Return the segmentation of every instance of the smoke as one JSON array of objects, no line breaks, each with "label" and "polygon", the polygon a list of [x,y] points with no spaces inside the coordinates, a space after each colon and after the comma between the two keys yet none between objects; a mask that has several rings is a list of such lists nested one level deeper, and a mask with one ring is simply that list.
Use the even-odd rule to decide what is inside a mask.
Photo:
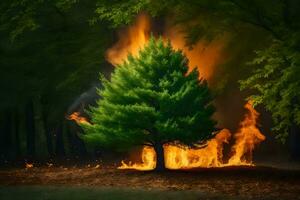
[{"label": "smoke", "polygon": [[95,104],[96,100],[100,97],[99,96],[97,93],[97,88],[100,87],[100,84],[94,84],[91,88],[80,95],[71,105],[68,109],[67,111],[67,115],[69,115],[75,112],[77,112],[81,114],[82,115],[84,115],[84,110],[88,108],[88,106],[96,105]]}]

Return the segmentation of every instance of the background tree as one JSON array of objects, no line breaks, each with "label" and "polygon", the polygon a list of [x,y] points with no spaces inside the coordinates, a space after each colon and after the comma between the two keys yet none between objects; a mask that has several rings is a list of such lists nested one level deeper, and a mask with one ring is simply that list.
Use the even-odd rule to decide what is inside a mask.
[{"label": "background tree", "polygon": [[92,108],[90,112],[92,125],[84,123],[82,125],[86,133],[84,137],[87,141],[101,144],[105,146],[112,146],[119,149],[126,149],[132,146],[141,145],[148,145],[153,147],[156,153],[157,161],[156,169],[160,170],[164,169],[164,160],[163,145],[169,143],[180,142],[189,145],[194,145],[199,142],[204,142],[213,136],[215,122],[211,119],[214,109],[211,104],[212,98],[205,80],[199,80],[199,75],[196,69],[187,75],[188,65],[188,61],[180,51],[173,50],[170,44],[165,45],[161,38],[157,41],[152,37],[149,43],[140,51],[137,57],[128,56],[128,60],[116,68],[111,77],[111,81],[101,78],[103,85],[103,89],[99,90],[99,94],[102,98],[98,100],[97,106]]},{"label": "background tree", "polygon": [[[112,32],[105,23],[97,24],[100,26],[89,26],[88,21],[93,12],[94,3],[86,1],[75,4],[71,7],[64,6],[56,1],[1,1],[0,6],[1,11],[0,50],[0,90],[2,94],[0,100],[0,132],[1,136],[0,145],[2,149],[0,153],[1,161],[19,158],[30,158],[42,160],[64,156],[73,157],[80,155],[84,150],[83,142],[79,138],[75,131],[70,130],[70,124],[66,117],[68,109],[78,96],[92,87],[98,78],[93,71],[100,71],[106,74],[110,72],[110,67],[105,61],[104,56],[105,50],[112,42]],[[29,29],[26,23],[34,20],[36,29]]]}]

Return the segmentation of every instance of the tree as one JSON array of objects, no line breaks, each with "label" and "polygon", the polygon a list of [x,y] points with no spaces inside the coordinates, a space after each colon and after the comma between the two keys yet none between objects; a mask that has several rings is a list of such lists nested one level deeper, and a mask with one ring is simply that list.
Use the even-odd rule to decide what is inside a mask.
[{"label": "tree", "polygon": [[[94,2],[89,1],[81,2],[68,9],[64,3],[70,0],[45,1],[11,0],[13,1],[1,1],[0,6],[1,13],[0,18],[1,23],[0,28],[0,90],[2,94],[0,101],[0,117],[12,116],[6,120],[6,126],[0,124],[0,133],[9,135],[0,142],[12,146],[14,142],[7,142],[15,135],[19,137],[18,142],[22,148],[21,156],[26,157],[30,155],[34,158],[44,159],[54,156],[54,152],[63,153],[63,148],[67,152],[66,145],[61,141],[69,130],[65,129],[67,121],[66,116],[69,107],[83,92],[91,88],[98,78],[94,71],[99,70],[105,73],[109,73],[111,67],[104,59],[105,50],[112,44],[112,30],[104,23],[99,26],[90,26],[88,22],[89,16],[93,11]],[[74,129],[71,133],[70,140],[79,139]],[[26,23],[34,20],[35,28],[30,29]],[[78,143],[73,142],[72,146],[79,147]],[[17,157],[13,155],[9,158],[13,160]],[[12,152],[8,149],[7,153]]]},{"label": "tree", "polygon": [[151,38],[149,43],[140,51],[137,57],[129,55],[127,61],[117,67],[112,74],[110,81],[101,76],[103,89],[99,89],[98,93],[101,98],[98,101],[96,106],[91,108],[89,112],[91,119],[91,124],[85,123],[81,124],[86,133],[84,137],[87,142],[99,143],[104,146],[111,147],[124,150],[137,145],[145,145],[152,146],[156,152],[157,160],[156,170],[160,170],[164,169],[164,160],[163,145],[167,143],[175,143],[179,142],[188,145],[204,142],[213,136],[216,122],[211,119],[214,109],[211,103],[212,99],[209,89],[205,80],[199,79],[199,75],[196,69],[187,75],[188,60],[180,51],[176,51],[171,47],[170,43],[166,44],[161,39],[157,40]]},{"label": "tree", "polygon": [[273,130],[277,133],[277,138],[284,142],[293,126],[300,126],[300,82],[299,78],[300,70],[300,51],[294,51],[290,45],[286,45],[283,41],[274,41],[274,43],[269,47],[263,50],[257,51],[257,57],[248,64],[251,66],[260,66],[252,74],[250,77],[240,82],[242,89],[251,89],[256,92],[249,97],[253,100],[255,104],[263,104],[267,110],[271,112],[274,123]]},{"label": "tree", "polygon": [[[133,18],[137,14],[142,11],[146,11],[153,16],[171,14],[174,18],[174,22],[181,25],[187,36],[187,44],[192,45],[200,39],[205,39],[210,40],[225,32],[233,36],[236,46],[243,33],[253,33],[251,40],[259,40],[254,36],[259,30],[264,32],[264,38],[261,42],[257,41],[256,50],[259,50],[249,66],[244,63],[239,63],[240,67],[247,66],[244,70],[244,74],[250,74],[249,76],[240,78],[245,81],[240,81],[242,89],[248,89],[253,94],[249,96],[253,101],[255,105],[262,104],[267,110],[271,112],[274,123],[273,129],[279,139],[284,142],[293,126],[300,127],[299,112],[300,103],[299,96],[299,81],[295,76],[299,75],[300,33],[300,5],[298,0],[201,0],[181,1],[173,0],[161,2],[156,0],[146,1],[136,0],[111,2],[107,0],[102,0],[97,4],[96,15],[95,19],[109,20],[113,25],[128,24]],[[248,61],[252,59],[248,55]],[[252,73],[248,73],[251,69]]]}]

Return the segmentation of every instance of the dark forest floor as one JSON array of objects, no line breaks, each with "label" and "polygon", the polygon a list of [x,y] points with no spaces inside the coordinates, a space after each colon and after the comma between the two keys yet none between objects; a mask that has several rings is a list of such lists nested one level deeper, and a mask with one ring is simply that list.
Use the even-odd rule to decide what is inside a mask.
[{"label": "dark forest floor", "polygon": [[119,170],[112,167],[101,167],[96,169],[94,166],[84,167],[44,167],[25,169],[0,169],[0,199],[26,199],[26,195],[32,199],[68,199],[73,195],[72,199],[154,199],[248,199],[287,199],[291,200],[300,199],[300,170],[281,170],[273,168],[263,167],[233,167],[209,169],[199,169],[191,171],[185,171],[147,172],[128,170]]}]

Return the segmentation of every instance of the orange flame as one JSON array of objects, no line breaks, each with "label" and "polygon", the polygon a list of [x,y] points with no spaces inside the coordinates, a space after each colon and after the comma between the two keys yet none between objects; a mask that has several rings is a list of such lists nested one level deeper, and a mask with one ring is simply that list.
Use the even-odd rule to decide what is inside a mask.
[{"label": "orange flame", "polygon": [[[193,70],[196,66],[200,73],[200,78],[210,79],[213,73],[215,66],[220,63],[222,56],[222,51],[224,44],[223,39],[216,40],[209,43],[202,41],[200,41],[191,48],[186,46],[184,36],[181,31],[179,27],[171,27],[168,25],[165,32],[163,36],[165,40],[169,40],[174,48],[182,50],[184,54],[188,57],[189,61],[189,72]],[[131,26],[130,26],[124,32],[124,30],[119,33],[119,40],[114,46],[107,50],[106,54],[106,58],[112,65],[116,66],[126,60],[128,53],[130,53],[135,56],[138,54],[139,49],[143,47],[150,38],[150,25],[151,25],[149,16],[142,14],[137,17],[136,22]]]},{"label": "orange flame", "polygon": [[221,63],[222,54],[222,50],[224,46],[224,39],[222,38],[213,41],[209,43],[200,40],[191,48],[185,45],[185,39],[183,34],[180,30],[180,27],[168,27],[164,35],[171,41],[173,48],[182,50],[189,60],[189,73],[195,68],[197,68],[200,74],[199,78],[203,78],[209,81],[212,76],[216,66]]},{"label": "orange flame", "polygon": [[223,144],[228,142],[229,137],[230,138],[231,134],[228,129],[224,129],[218,133],[216,137],[207,142],[207,146],[204,148],[196,149],[185,147],[181,147],[169,145],[165,145],[164,149],[165,151],[166,161],[165,163],[167,168],[172,169],[188,168],[203,167],[222,167],[223,151]]},{"label": "orange flame", "polygon": [[[205,148],[195,149],[182,145],[181,147],[168,144],[164,145],[165,162],[166,168],[173,169],[186,169],[204,167],[202,168],[216,167],[220,167],[236,165],[253,165],[252,160],[252,155],[255,145],[257,145],[265,139],[265,136],[261,133],[257,127],[257,119],[259,114],[252,106],[251,102],[247,102],[245,106],[247,110],[244,120],[240,123],[240,127],[237,133],[234,135],[235,143],[232,147],[232,151],[233,153],[227,163],[223,161],[223,150],[224,144],[228,143],[231,136],[232,135],[229,130],[225,129],[221,130],[215,137],[207,142],[207,146]],[[155,159],[155,153],[152,147],[144,147],[142,154],[142,164],[133,163],[126,164],[123,160],[119,169],[127,169],[150,170],[154,169],[156,164]]]},{"label": "orange flame", "polygon": [[150,20],[148,16],[143,14],[139,15],[139,16],[134,24],[124,31],[119,32],[119,40],[114,46],[107,50],[106,54],[106,58],[109,62],[115,66],[123,62],[127,57],[128,53],[130,53],[134,56],[138,54],[139,49],[143,47],[146,43],[150,37]]},{"label": "orange flame", "polygon": [[117,169],[133,169],[145,171],[154,169],[156,164],[156,155],[154,149],[150,147],[146,146],[143,148],[142,155],[142,163],[138,164],[136,163],[132,164],[130,161],[129,164],[126,164],[123,160],[121,163],[122,165]]},{"label": "orange flame", "polygon": [[236,142],[232,148],[233,154],[229,160],[228,163],[230,165],[240,165],[251,164],[252,162],[252,154],[255,146],[265,140],[265,137],[260,131],[257,127],[257,121],[259,114],[253,107],[253,106],[250,100],[244,107],[249,111],[245,116],[245,118],[240,124],[240,128],[236,134],[234,136]]},{"label": "orange flame", "polygon": [[[165,164],[168,169],[185,169],[199,167],[220,167],[232,165],[252,165],[252,153],[256,144],[257,145],[265,139],[265,136],[260,132],[256,125],[259,114],[252,106],[251,102],[247,102],[245,106],[247,113],[240,124],[240,128],[235,135],[226,129],[221,130],[213,139],[209,140],[204,148],[197,149],[188,147],[183,145],[177,146],[170,144],[164,144]],[[200,72],[200,77],[209,81],[215,70],[215,68],[220,62],[221,58],[223,58],[222,51],[225,43],[221,40],[216,40],[208,44],[200,41],[191,49],[185,46],[184,37],[177,27],[169,27],[163,36],[170,40],[175,49],[182,49],[189,60],[189,72],[197,66]],[[150,18],[146,15],[139,15],[136,22],[126,30],[123,30],[119,35],[120,39],[113,47],[107,50],[106,54],[106,58],[112,65],[116,66],[126,59],[128,53],[136,55],[141,47],[145,45],[149,38],[150,32]],[[145,146],[141,154],[142,163],[135,163],[129,162],[127,165],[123,160],[119,169],[151,170],[155,168],[156,162],[156,153],[152,147]],[[231,148],[232,154],[228,161],[224,163],[223,152],[224,145],[229,143],[230,135],[234,135],[235,143]],[[74,120],[78,123],[89,123],[87,119],[80,116],[78,112],[75,112],[67,119]]]},{"label": "orange flame", "polygon": [[90,124],[90,122],[84,117],[80,116],[80,113],[79,112],[75,112],[73,113],[67,117],[67,119],[72,120],[73,120],[78,124]]}]

